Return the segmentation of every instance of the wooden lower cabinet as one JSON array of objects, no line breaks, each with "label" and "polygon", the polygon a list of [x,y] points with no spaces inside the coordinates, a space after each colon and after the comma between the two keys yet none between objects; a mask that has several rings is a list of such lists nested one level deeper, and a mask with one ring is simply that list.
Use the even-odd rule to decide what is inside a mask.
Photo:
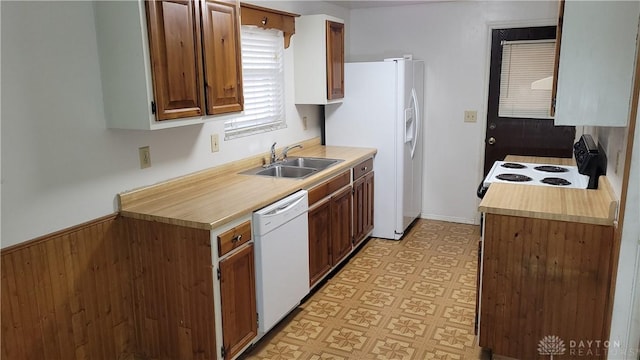
[{"label": "wooden lower cabinet", "polygon": [[366,237],[373,229],[374,224],[373,221],[374,181],[374,172],[370,172],[353,182],[353,213],[354,235],[354,241],[356,245],[366,238]]},{"label": "wooden lower cabinet", "polygon": [[[190,228],[169,224],[123,217],[123,235],[131,244],[131,279],[123,279],[105,278],[104,286],[112,286],[111,283],[124,280],[132,282],[135,340],[138,358],[147,359],[191,359],[196,358],[215,359],[218,352],[216,345],[216,327],[214,291],[214,281],[212,268],[210,231]],[[94,358],[114,358],[105,356]]]},{"label": "wooden lower cabinet", "polygon": [[309,275],[310,286],[314,284],[322,278],[325,274],[329,272],[332,266],[330,227],[331,217],[331,202],[329,198],[317,204],[309,210],[308,215],[309,237]]},{"label": "wooden lower cabinet", "polygon": [[251,243],[219,262],[220,276],[222,322],[224,358],[228,359],[233,357],[254,339],[257,335],[257,323],[254,262],[254,247]]},{"label": "wooden lower cabinet", "polygon": [[351,221],[352,204],[351,199],[351,186],[346,186],[325,199],[313,204],[308,213],[309,233],[309,280],[310,286],[314,285],[347,255],[352,250]]},{"label": "wooden lower cabinet", "polygon": [[338,263],[352,250],[352,228],[351,223],[352,205],[351,201],[352,189],[350,186],[334,194],[331,199],[331,222],[330,226],[331,230],[331,251],[333,266]]},{"label": "wooden lower cabinet", "polygon": [[[481,287],[480,320],[480,346],[491,349],[493,354],[522,359],[548,358],[548,354],[540,354],[539,347],[547,336],[556,336],[565,343],[562,359],[581,359],[588,350],[590,359],[606,357],[606,349],[600,347],[608,337],[610,325],[609,303],[613,298],[611,290],[614,227],[607,226],[491,214],[485,214]],[[572,348],[570,344],[584,340],[589,348]]]}]

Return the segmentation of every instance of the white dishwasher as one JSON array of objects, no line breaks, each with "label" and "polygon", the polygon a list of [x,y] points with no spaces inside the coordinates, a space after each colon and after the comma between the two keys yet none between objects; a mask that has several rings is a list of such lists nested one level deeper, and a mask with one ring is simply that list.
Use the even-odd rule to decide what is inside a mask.
[{"label": "white dishwasher", "polygon": [[261,337],[298,305],[303,297],[309,293],[309,272],[308,219],[307,215],[308,207],[308,198],[307,191],[301,190],[253,213],[254,236],[255,244],[256,298],[258,314],[258,336]]}]

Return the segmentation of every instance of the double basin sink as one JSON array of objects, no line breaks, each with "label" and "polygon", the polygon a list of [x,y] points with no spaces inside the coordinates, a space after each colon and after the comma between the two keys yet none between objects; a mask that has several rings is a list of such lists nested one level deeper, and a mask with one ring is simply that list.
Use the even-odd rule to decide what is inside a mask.
[{"label": "double basin sink", "polygon": [[301,179],[312,175],[337,163],[344,161],[339,159],[318,158],[306,157],[291,157],[284,160],[269,165],[258,167],[241,172],[242,174],[268,176],[272,177]]}]

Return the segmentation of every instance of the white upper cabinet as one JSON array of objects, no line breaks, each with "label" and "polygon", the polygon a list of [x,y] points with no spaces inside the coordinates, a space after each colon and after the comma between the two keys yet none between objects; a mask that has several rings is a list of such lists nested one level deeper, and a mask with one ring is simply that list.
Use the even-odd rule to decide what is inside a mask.
[{"label": "white upper cabinet", "polygon": [[626,126],[628,121],[633,83],[636,54],[636,39],[638,32],[640,1],[566,1],[561,35],[556,102],[555,125],[596,126]]},{"label": "white upper cabinet", "polygon": [[295,104],[325,104],[341,102],[344,95],[344,20],[326,15],[308,15],[297,18],[295,23],[294,50]]}]

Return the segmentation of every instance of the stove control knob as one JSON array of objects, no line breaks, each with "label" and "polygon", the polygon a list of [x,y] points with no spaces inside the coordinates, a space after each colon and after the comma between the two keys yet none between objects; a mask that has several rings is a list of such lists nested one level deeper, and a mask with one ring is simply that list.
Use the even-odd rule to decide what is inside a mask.
[{"label": "stove control knob", "polygon": [[496,139],[494,137],[490,137],[488,140],[488,144],[490,145],[494,145],[496,143]]}]

